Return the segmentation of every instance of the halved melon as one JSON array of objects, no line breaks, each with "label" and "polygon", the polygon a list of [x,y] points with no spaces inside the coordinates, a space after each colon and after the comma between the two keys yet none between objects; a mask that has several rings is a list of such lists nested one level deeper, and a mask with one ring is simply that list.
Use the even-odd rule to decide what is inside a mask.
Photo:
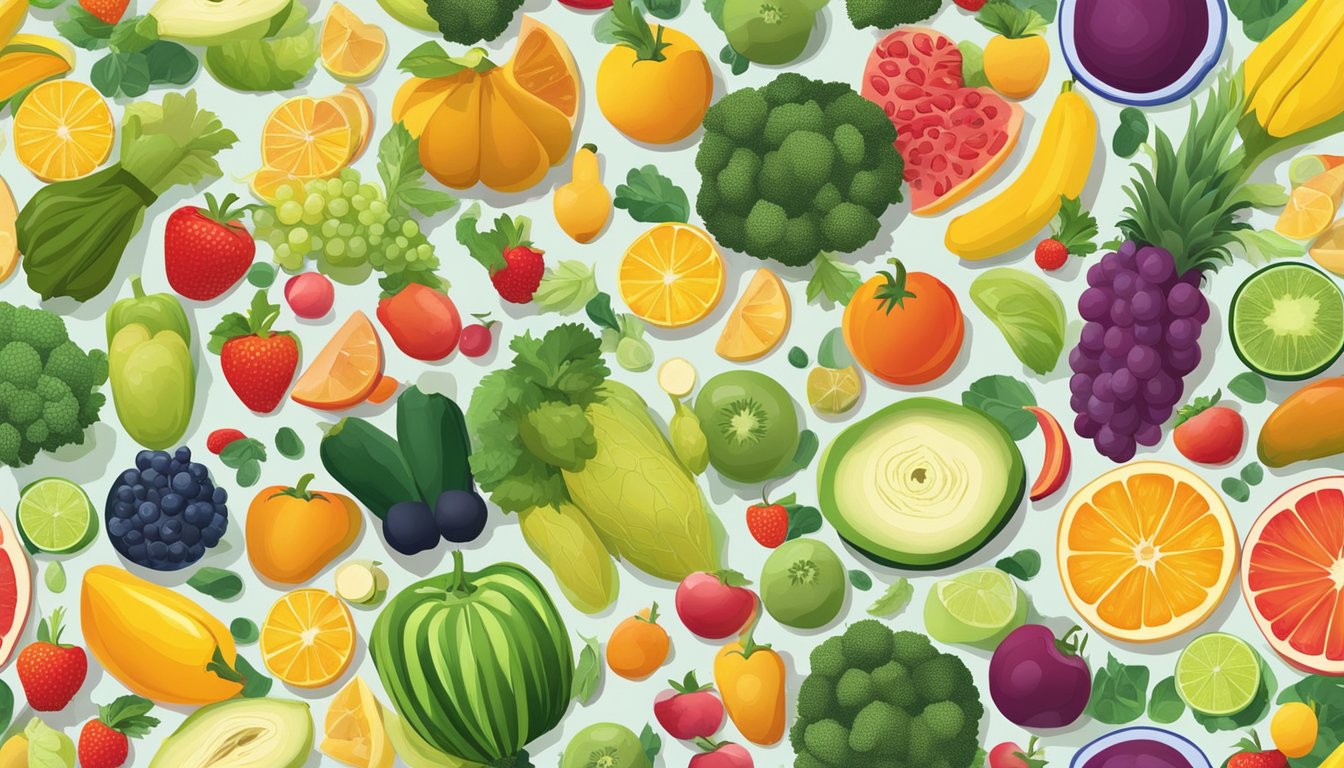
[{"label": "halved melon", "polygon": [[1267,641],[1285,661],[1312,674],[1344,676],[1344,476],[1328,476],[1300,484],[1286,492],[1267,507],[1248,532],[1243,552],[1242,586],[1246,604]]},{"label": "halved melon", "polygon": [[32,591],[32,579],[30,567],[21,542],[8,516],[0,511],[0,667],[6,664],[15,651],[27,621],[31,605]]}]

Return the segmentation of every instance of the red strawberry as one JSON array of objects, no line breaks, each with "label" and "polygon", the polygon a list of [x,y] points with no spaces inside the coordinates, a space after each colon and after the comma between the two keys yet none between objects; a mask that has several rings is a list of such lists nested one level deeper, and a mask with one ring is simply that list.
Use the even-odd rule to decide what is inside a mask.
[{"label": "red strawberry", "polygon": [[1237,748],[1242,750],[1227,760],[1226,768],[1288,768],[1288,762],[1286,756],[1277,749],[1267,751],[1263,750],[1257,734],[1252,730],[1249,738],[1244,738],[1237,744]]},{"label": "red strawberry", "polygon": [[242,279],[252,263],[255,253],[255,243],[251,235],[236,218],[252,206],[231,207],[239,198],[233,194],[227,195],[221,203],[208,193],[206,197],[208,209],[191,206],[178,207],[169,217],[165,231],[165,265],[168,281],[176,292],[189,299],[204,301],[216,298]]},{"label": "red strawberry", "polygon": [[542,252],[521,244],[512,248],[504,253],[505,267],[492,273],[491,280],[495,288],[503,299],[512,303],[525,304],[531,302],[534,294],[539,287],[545,268]]},{"label": "red strawberry", "polygon": [[983,8],[988,2],[988,0],[953,0],[957,5],[964,10],[971,12],[977,12]]},{"label": "red strawberry", "polygon": [[110,25],[115,25],[122,19],[129,4],[129,0],[79,0],[80,7],[99,20]]},{"label": "red strawberry", "polygon": [[36,711],[53,712],[63,710],[83,685],[87,673],[88,661],[83,648],[59,643],[64,609],[56,608],[49,619],[42,620],[38,632],[38,641],[30,644],[22,650],[16,662],[16,670],[29,705]]},{"label": "red strawberry", "polygon": [[[1053,271],[1063,266],[1070,255],[1086,256],[1096,251],[1097,246],[1092,242],[1098,233],[1097,222],[1090,212],[1083,208],[1078,198],[1062,197],[1059,211],[1055,219],[1051,237],[1038,244],[1035,251],[1035,261],[1044,271]],[[971,10],[978,10],[985,2],[981,2]]]},{"label": "red strawberry", "polygon": [[292,333],[271,331],[271,326],[279,315],[279,306],[268,303],[265,290],[259,290],[255,296],[247,315],[231,313],[223,317],[211,334],[209,349],[220,355],[222,371],[227,382],[244,405],[254,412],[269,413],[278,406],[290,386],[299,363],[299,351],[297,339]]},{"label": "red strawberry", "polygon": [[1245,438],[1245,421],[1239,413],[1225,406],[1217,405],[1222,395],[1220,390],[1210,398],[1198,398],[1178,411],[1176,425],[1173,432],[1173,441],[1179,452],[1189,460],[1200,464],[1219,465],[1232,461],[1241,452]]},{"label": "red strawberry", "polygon": [[785,542],[787,538],[789,522],[789,512],[782,504],[772,504],[764,500],[761,504],[748,506],[746,517],[747,526],[754,539],[763,546],[772,549],[776,548]]},{"label": "red strawberry", "polygon": [[228,428],[214,430],[210,433],[207,439],[207,449],[213,454],[217,455],[221,454],[228,445],[238,440],[247,438],[244,433],[236,429]]},{"label": "red strawberry", "polygon": [[118,698],[111,704],[100,707],[99,718],[86,723],[80,733],[78,743],[78,757],[81,768],[118,768],[126,762],[129,752],[129,738],[138,738],[145,735],[161,721],[147,714],[153,707],[153,703],[139,696],[127,695]]},{"label": "red strawberry", "polygon": [[491,231],[481,232],[477,228],[480,212],[479,205],[474,205],[461,215],[457,227],[458,241],[469,250],[471,256],[489,271],[494,288],[505,301],[522,304],[530,303],[546,270],[542,251],[534,249],[529,239],[530,221],[527,217],[512,217],[506,214],[498,216]]},{"label": "red strawberry", "polygon": [[1049,238],[1040,242],[1035,249],[1035,261],[1040,268],[1047,271],[1053,271],[1060,268],[1066,263],[1069,253],[1067,247],[1057,239]]}]

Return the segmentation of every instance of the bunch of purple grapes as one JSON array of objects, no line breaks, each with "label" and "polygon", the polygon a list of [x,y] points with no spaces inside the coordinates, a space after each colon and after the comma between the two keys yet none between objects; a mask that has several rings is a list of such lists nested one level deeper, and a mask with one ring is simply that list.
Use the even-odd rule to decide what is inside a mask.
[{"label": "bunch of purple grapes", "polygon": [[1077,302],[1080,315],[1086,322],[1077,345],[1070,353],[1072,409],[1076,414],[1075,430],[1081,437],[1092,439],[1098,452],[1118,463],[1132,459],[1139,445],[1154,446],[1162,439],[1162,425],[1170,419],[1183,394],[1183,378],[1197,367],[1202,356],[1198,343],[1202,327],[1209,317],[1209,304],[1199,288],[1203,273],[1196,268],[1178,276],[1172,255],[1163,249],[1127,241],[1115,252],[1106,254],[1087,271],[1087,287]]}]

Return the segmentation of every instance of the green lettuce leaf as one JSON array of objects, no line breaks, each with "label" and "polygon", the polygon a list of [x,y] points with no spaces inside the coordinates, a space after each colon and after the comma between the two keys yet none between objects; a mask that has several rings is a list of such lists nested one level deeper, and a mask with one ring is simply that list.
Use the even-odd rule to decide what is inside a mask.
[{"label": "green lettuce leaf", "polygon": [[293,3],[286,19],[275,36],[257,40],[241,40],[207,48],[204,59],[206,68],[216,80],[227,87],[242,91],[277,91],[292,88],[312,70],[318,57],[318,25],[308,23],[306,7],[301,3]]},{"label": "green lettuce leaf", "polygon": [[1021,270],[1009,268],[996,268],[987,271],[975,279],[970,290],[971,299],[999,329],[1014,353],[1024,365],[1039,374],[1048,373],[1056,367],[1064,346],[1065,314],[1062,301],[1044,280]]}]

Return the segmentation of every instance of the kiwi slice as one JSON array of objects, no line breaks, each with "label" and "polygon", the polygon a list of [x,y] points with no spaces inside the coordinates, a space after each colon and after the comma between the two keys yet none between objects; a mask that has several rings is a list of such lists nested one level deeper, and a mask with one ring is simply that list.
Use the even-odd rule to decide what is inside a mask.
[{"label": "kiwi slice", "polygon": [[1234,295],[1229,323],[1234,349],[1246,365],[1263,376],[1279,380],[1301,380],[1317,375],[1329,367],[1344,351],[1344,295],[1331,277],[1320,270],[1305,264],[1293,262],[1271,265],[1255,273],[1242,284]]}]

